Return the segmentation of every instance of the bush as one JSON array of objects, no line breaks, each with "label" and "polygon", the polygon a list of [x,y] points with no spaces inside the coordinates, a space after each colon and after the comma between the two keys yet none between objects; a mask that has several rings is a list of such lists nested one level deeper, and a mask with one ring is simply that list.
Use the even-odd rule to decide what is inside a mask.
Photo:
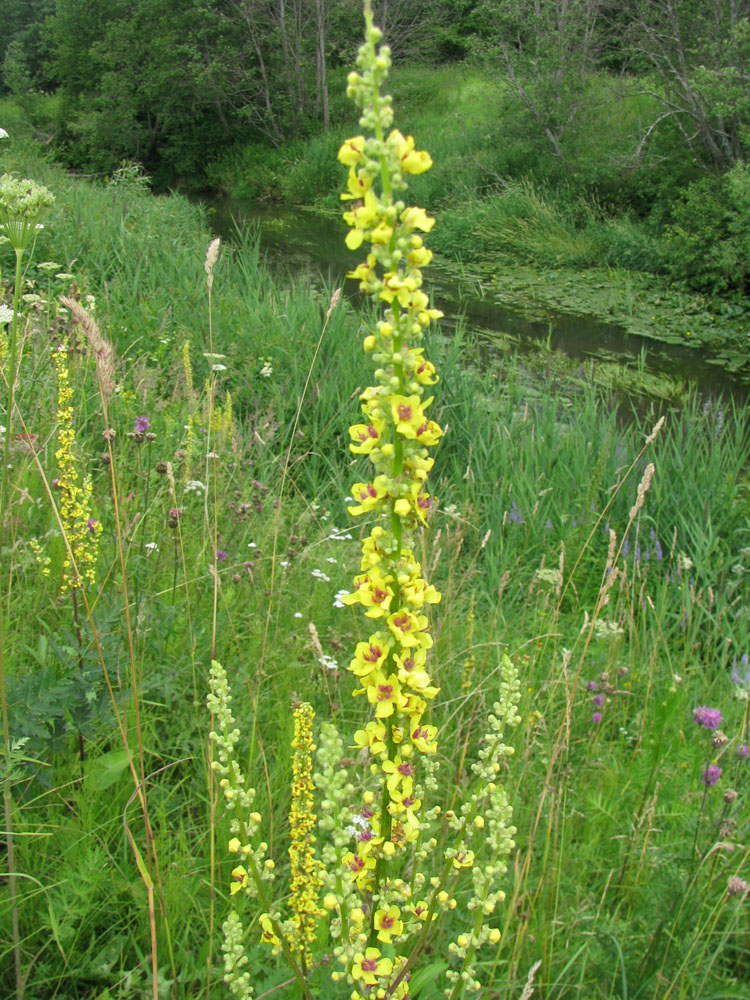
[{"label": "bush", "polygon": [[672,223],[666,227],[664,238],[667,252],[667,269],[674,279],[712,293],[728,291],[747,292],[750,286],[750,180],[746,164],[739,163],[724,177],[704,177],[690,184],[675,204]]}]

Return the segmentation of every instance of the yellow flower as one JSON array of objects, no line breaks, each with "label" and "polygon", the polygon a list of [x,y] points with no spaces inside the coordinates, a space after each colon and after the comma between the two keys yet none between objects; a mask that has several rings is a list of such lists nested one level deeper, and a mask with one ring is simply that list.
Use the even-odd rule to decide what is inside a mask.
[{"label": "yellow flower", "polygon": [[370,855],[364,857],[358,854],[347,852],[342,859],[342,863],[345,871],[347,871],[352,881],[355,882],[360,891],[364,891],[370,887],[372,883],[372,876],[376,867],[376,859]]},{"label": "yellow flower", "polygon": [[388,718],[400,707],[402,700],[401,689],[396,675],[392,674],[387,677],[379,670],[369,678],[367,684],[367,692],[368,700],[375,706],[377,719]]},{"label": "yellow flower", "polygon": [[400,935],[403,931],[403,923],[400,918],[400,911],[397,906],[392,905],[386,910],[380,909],[375,912],[373,925],[377,933],[378,940],[385,944],[391,944],[394,936]]},{"label": "yellow flower", "polygon": [[347,166],[354,166],[362,161],[365,142],[365,137],[360,135],[345,141],[338,153],[338,160],[343,164]]},{"label": "yellow flower", "polygon": [[406,610],[401,609],[388,616],[388,625],[396,640],[405,648],[420,646],[428,648],[432,646],[432,637],[425,631],[428,623],[426,617],[418,615]]},{"label": "yellow flower", "polygon": [[352,516],[368,512],[378,505],[387,494],[387,478],[383,475],[379,475],[370,483],[355,483],[352,487],[352,496],[357,502],[357,506],[347,508]]},{"label": "yellow flower", "polygon": [[433,227],[435,222],[434,218],[428,216],[424,209],[417,207],[407,207],[401,214],[400,218],[407,228],[412,229],[419,229],[425,232],[429,232]]},{"label": "yellow flower", "polygon": [[359,730],[354,733],[355,746],[360,749],[369,748],[371,753],[376,756],[386,751],[386,746],[385,742],[386,734],[386,729],[384,724],[379,722],[372,721],[367,724],[364,730]]},{"label": "yellow flower", "polygon": [[356,603],[360,603],[367,608],[366,615],[371,618],[383,617],[388,613],[393,596],[393,590],[390,584],[394,578],[390,575],[385,578],[379,568],[375,567],[366,574],[355,578],[356,592],[342,596],[342,603],[350,605]]},{"label": "yellow flower", "polygon": [[359,454],[369,454],[372,450],[380,441],[380,436],[384,427],[384,420],[374,419],[368,424],[357,424],[350,427],[349,432],[353,442],[350,446],[350,450],[354,453]]},{"label": "yellow flower", "polygon": [[360,953],[355,955],[352,970],[352,976],[356,979],[362,979],[367,985],[376,985],[379,977],[389,976],[393,967],[391,959],[381,957],[380,949],[373,947],[368,947],[364,954]]},{"label": "yellow flower", "polygon": [[280,941],[274,929],[271,917],[266,912],[260,916],[260,923],[262,930],[261,939],[262,943],[272,946],[276,951],[280,946]]},{"label": "yellow flower", "polygon": [[402,172],[412,174],[421,174],[432,167],[432,159],[426,151],[416,151],[414,147],[414,140],[412,136],[405,137],[397,130],[393,130],[386,141],[386,142],[394,151],[399,161],[399,165]]},{"label": "yellow flower", "polygon": [[232,881],[230,887],[230,895],[232,896],[247,886],[249,882],[249,876],[245,867],[241,865],[236,867],[232,871]]},{"label": "yellow flower", "polygon": [[465,851],[460,851],[453,857],[453,867],[457,869],[472,867],[474,860],[474,852],[470,850],[463,850]]}]

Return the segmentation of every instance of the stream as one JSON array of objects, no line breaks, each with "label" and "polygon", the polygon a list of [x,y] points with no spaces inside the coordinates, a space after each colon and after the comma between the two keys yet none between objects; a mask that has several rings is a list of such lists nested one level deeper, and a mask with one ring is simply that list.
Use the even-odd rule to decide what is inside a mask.
[{"label": "stream", "polygon": [[[494,298],[491,284],[451,261],[435,257],[425,275],[425,286],[435,306],[443,311],[442,329],[449,330],[461,323],[478,339],[482,356],[489,364],[500,353],[516,352],[533,367],[580,375],[618,389],[640,401],[653,400],[679,404],[692,389],[708,403],[730,397],[739,404],[750,398],[750,385],[742,376],[724,370],[698,348],[660,342],[626,332],[622,327],[589,316],[553,311],[525,299],[509,305]],[[346,224],[335,216],[286,207],[231,203],[226,200],[208,200],[212,229],[230,242],[238,224],[254,226],[269,267],[276,273],[315,282],[343,283],[346,294],[355,299],[358,294],[355,281],[344,282],[345,275],[358,264],[362,252],[353,253],[345,245]]]}]

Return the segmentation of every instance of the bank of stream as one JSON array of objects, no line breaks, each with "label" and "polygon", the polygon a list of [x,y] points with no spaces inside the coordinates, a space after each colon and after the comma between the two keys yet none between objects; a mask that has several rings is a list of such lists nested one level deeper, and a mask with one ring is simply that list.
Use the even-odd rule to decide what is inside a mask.
[{"label": "bank of stream", "polygon": [[[486,274],[436,256],[425,276],[435,304],[444,312],[443,329],[464,324],[489,362],[499,353],[516,352],[531,367],[550,373],[580,375],[633,396],[677,403],[692,389],[708,400],[727,396],[744,403],[750,395],[750,351],[743,349],[750,336],[744,329],[744,313],[734,316],[712,315],[701,300],[687,298],[643,277],[625,273],[544,271],[528,267],[511,267],[498,274]],[[294,208],[209,201],[213,229],[230,241],[239,226],[254,226],[271,269],[317,283],[324,279],[343,285],[352,298],[357,296],[356,282],[344,282],[345,276],[358,262],[358,255],[349,251],[344,242],[346,227],[339,217]]]}]

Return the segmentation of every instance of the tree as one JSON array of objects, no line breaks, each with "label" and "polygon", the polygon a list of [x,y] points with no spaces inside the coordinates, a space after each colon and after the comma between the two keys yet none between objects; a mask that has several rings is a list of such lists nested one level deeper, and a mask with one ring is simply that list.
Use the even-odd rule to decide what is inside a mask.
[{"label": "tree", "polygon": [[554,155],[568,172],[572,172],[575,166],[565,147],[566,136],[574,131],[576,121],[588,98],[587,77],[595,68],[601,38],[597,32],[601,0],[485,0],[474,12],[475,19],[481,27],[480,51],[494,60],[499,55],[513,89],[525,110],[549,144]]},{"label": "tree", "polygon": [[644,131],[642,142],[647,142],[652,132],[666,119],[676,124],[693,159],[706,170],[721,174],[747,157],[750,144],[750,0],[626,0],[631,19],[630,32],[632,57],[636,68],[650,73],[652,84],[646,91],[660,103],[662,111]]},{"label": "tree", "polygon": [[57,11],[49,26],[62,99],[60,125],[69,163],[107,173],[122,159],[135,159],[151,170],[165,167],[170,180],[176,175],[199,176],[206,161],[206,149],[219,149],[233,136],[228,101],[225,97],[226,65],[230,63],[233,42],[222,21],[220,0],[196,3],[192,0],[58,0]]}]

